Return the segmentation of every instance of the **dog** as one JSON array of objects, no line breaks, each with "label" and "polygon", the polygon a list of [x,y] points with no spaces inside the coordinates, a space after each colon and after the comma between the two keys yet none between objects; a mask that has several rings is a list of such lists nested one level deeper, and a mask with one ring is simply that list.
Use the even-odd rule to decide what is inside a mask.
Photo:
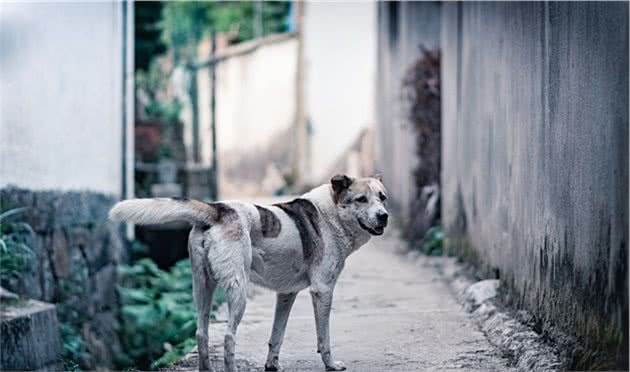
[{"label": "dog", "polygon": [[334,287],[348,256],[369,241],[372,236],[382,235],[388,223],[388,212],[386,208],[387,191],[379,177],[353,178],[346,175],[336,175],[330,181],[291,201],[265,206],[233,201],[207,203],[195,200],[176,198],[137,199],[118,202],[109,213],[111,220],[154,225],[187,220],[192,226],[188,247],[193,276],[193,292],[198,314],[196,337],[199,356],[199,370],[212,370],[209,359],[208,340],[209,317],[215,288],[219,286],[225,290],[229,312],[229,318],[224,339],[224,366],[226,371],[236,371],[235,354],[235,340],[237,328],[245,311],[249,281],[277,292],[275,312],[265,367],[266,371],[280,371],[279,355],[290,311],[299,291],[309,288],[314,308],[317,337],[317,349],[327,371],[341,371],[347,369],[342,361],[334,361],[330,347],[329,322]]}]

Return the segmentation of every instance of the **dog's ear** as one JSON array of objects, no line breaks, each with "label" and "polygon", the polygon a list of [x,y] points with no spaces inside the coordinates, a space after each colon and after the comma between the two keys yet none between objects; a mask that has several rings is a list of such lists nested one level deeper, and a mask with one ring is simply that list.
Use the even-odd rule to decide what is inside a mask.
[{"label": "dog's ear", "polygon": [[331,182],[332,187],[334,192],[336,196],[340,195],[342,192],[348,189],[354,180],[346,175],[343,175],[339,174],[332,177]]}]

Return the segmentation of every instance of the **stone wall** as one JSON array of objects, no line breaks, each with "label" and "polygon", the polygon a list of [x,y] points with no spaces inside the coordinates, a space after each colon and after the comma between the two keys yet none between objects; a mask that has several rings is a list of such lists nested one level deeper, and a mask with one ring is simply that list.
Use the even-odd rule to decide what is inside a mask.
[{"label": "stone wall", "polygon": [[534,316],[536,328],[547,337],[566,344],[563,349],[569,351],[570,369],[624,369],[628,365],[628,3],[567,2],[563,3],[508,3],[448,3],[443,5],[442,29],[443,197],[443,217],[449,250],[477,264],[504,282],[508,300],[518,309],[528,310]]},{"label": "stone wall", "polygon": [[23,296],[56,304],[60,322],[71,325],[86,342],[91,357],[84,360],[75,361],[85,368],[112,367],[119,342],[116,332],[118,321],[118,302],[116,290],[117,264],[125,260],[125,252],[121,233],[118,225],[107,221],[107,212],[116,200],[103,194],[87,192],[63,192],[44,191],[34,192],[29,190],[9,187],[0,189],[0,198],[2,210],[20,207],[29,207],[16,220],[27,222],[35,232],[34,236],[25,238],[35,255],[31,269],[24,273],[21,278],[2,285]]}]

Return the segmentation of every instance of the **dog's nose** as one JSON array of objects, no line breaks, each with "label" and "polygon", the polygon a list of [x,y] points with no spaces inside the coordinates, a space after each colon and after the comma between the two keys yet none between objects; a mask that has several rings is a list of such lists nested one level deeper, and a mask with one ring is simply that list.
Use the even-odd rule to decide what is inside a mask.
[{"label": "dog's nose", "polygon": [[388,219],[388,213],[386,212],[378,212],[377,215],[377,219],[380,225],[387,225]]}]

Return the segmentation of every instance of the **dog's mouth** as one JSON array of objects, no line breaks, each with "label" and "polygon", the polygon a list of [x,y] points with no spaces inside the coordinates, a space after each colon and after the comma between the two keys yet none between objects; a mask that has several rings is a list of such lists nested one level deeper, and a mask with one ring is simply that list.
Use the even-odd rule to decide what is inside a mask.
[{"label": "dog's mouth", "polygon": [[368,232],[372,235],[378,236],[383,234],[384,232],[384,226],[379,226],[372,228],[368,227],[364,224],[358,219],[357,220],[361,228]]}]

